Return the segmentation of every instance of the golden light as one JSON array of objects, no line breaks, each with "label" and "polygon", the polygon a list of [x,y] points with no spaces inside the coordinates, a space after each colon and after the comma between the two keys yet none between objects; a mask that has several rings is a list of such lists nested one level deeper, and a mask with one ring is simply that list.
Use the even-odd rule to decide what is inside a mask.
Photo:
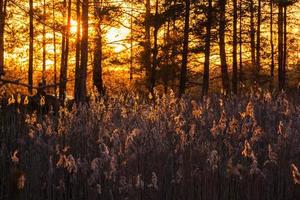
[{"label": "golden light", "polygon": [[52,69],[52,67],[54,63],[54,61],[52,60],[46,60],[46,70],[48,70]]},{"label": "golden light", "polygon": [[77,21],[76,21],[72,19],[71,19],[70,23],[71,21],[70,31],[73,35],[74,34],[77,32]]},{"label": "golden light", "polygon": [[113,27],[108,30],[106,34],[107,41],[113,48],[116,53],[118,53],[126,49],[126,45],[128,45],[128,43],[124,41],[130,32],[130,30],[126,28],[122,27],[120,28],[115,28]]},{"label": "golden light", "polygon": [[[108,44],[113,47],[113,50],[117,53],[118,53],[126,49],[126,45],[129,45],[125,42],[124,41],[130,32],[130,30],[126,28],[122,27],[117,28],[115,27],[111,27],[113,28],[109,28],[106,34],[106,39]],[[76,20],[71,19],[71,22],[70,31],[72,34],[76,34],[78,25]],[[93,31],[93,29],[94,28],[90,27],[90,31]]]}]

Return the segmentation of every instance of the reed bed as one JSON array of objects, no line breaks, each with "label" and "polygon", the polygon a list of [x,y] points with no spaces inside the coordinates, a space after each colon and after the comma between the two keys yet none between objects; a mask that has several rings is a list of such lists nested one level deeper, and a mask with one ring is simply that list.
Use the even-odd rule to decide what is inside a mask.
[{"label": "reed bed", "polygon": [[[34,112],[23,105],[18,105],[14,102],[0,108],[0,199],[61,200],[103,199],[108,200],[146,200],[150,199],[175,200],[193,199],[206,200],[293,200],[300,199],[300,108],[299,102],[290,100],[284,93],[275,96],[265,91],[254,91],[241,96],[225,97],[212,95],[201,100],[186,98],[177,99],[172,91],[166,95],[151,95],[143,97],[133,94],[120,94],[115,96],[98,98],[93,96],[88,104],[74,105],[72,109],[61,107],[58,113],[51,112],[43,113],[40,108]],[[20,171],[17,181],[17,192],[12,194],[11,176],[13,170]]]}]

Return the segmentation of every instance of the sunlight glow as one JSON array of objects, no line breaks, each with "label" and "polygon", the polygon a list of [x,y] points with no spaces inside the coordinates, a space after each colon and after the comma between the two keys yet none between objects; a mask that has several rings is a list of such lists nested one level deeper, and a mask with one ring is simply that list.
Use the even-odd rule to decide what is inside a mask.
[{"label": "sunlight glow", "polygon": [[129,35],[130,31],[129,29],[122,27],[120,28],[111,28],[107,31],[106,35],[107,41],[114,49],[115,52],[118,53],[126,49],[128,43],[123,41],[124,40],[125,40],[128,35]]},{"label": "sunlight glow", "polygon": [[73,35],[74,34],[77,32],[77,21],[76,21],[72,19],[71,20],[71,24],[70,31]]},{"label": "sunlight glow", "polygon": [[[113,28],[109,28],[106,34],[106,39],[108,44],[113,47],[113,50],[117,53],[118,53],[126,49],[128,44],[129,43],[123,41],[127,39],[125,38],[130,34],[130,30],[124,27],[120,27],[116,28],[117,27],[111,27]],[[71,34],[76,34],[77,30],[77,21],[72,19],[71,20],[71,25],[70,30]],[[91,26],[89,31],[93,31]]]}]

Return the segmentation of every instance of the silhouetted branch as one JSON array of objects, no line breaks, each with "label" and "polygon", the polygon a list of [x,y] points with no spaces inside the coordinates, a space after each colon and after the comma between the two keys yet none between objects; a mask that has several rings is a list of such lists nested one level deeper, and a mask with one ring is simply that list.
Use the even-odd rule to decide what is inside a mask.
[{"label": "silhouetted branch", "polygon": [[42,86],[38,87],[27,85],[29,84],[21,83],[20,80],[14,80],[0,79],[0,81],[1,85],[0,86],[2,85],[9,84],[17,85],[18,86],[22,86],[27,88],[36,89],[41,89],[52,88],[59,85],[60,84],[55,84]]}]

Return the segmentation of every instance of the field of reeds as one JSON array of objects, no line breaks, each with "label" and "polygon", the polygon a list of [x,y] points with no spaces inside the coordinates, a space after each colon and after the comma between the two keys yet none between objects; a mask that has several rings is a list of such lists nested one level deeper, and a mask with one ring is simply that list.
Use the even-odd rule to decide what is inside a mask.
[{"label": "field of reeds", "polygon": [[49,111],[45,113],[38,109],[33,112],[25,106],[16,105],[16,99],[10,99],[9,105],[0,107],[0,199],[57,200],[92,200],[96,199],[111,200],[193,200],[300,200],[300,104],[294,99],[290,99],[283,93],[275,96],[268,92],[256,91],[237,97],[224,97],[212,95],[202,100],[193,100],[188,97],[177,99],[172,91],[167,95],[158,95],[142,97],[135,94],[128,94],[99,98],[92,97],[89,104],[75,106],[71,109],[61,107],[58,113]]}]

